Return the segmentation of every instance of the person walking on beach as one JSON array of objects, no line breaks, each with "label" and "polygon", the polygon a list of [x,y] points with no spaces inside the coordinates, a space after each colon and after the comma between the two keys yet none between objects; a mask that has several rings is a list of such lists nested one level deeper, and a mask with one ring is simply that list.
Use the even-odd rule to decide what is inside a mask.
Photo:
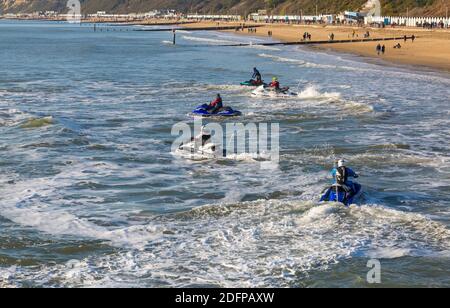
[{"label": "person walking on beach", "polygon": [[303,35],[303,41],[311,40],[311,34],[307,32],[306,31]]},{"label": "person walking on beach", "polygon": [[411,38],[411,39],[414,44],[415,39],[415,35],[412,35]]},{"label": "person walking on beach", "polygon": [[379,43],[376,48],[377,54],[380,55],[381,50],[381,46]]},{"label": "person walking on beach", "polygon": [[386,48],[384,44],[381,48],[381,51],[384,56],[386,49]]}]

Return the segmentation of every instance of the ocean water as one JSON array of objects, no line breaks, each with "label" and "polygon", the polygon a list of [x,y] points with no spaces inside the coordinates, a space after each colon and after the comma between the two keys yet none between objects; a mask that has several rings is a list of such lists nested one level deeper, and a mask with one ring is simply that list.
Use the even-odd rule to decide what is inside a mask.
[{"label": "ocean water", "polygon": [[[443,73],[364,62],[361,58],[296,47],[269,47],[225,48],[217,45],[233,42],[259,42],[263,39],[234,36],[228,33],[178,32],[178,46],[170,45],[171,33],[136,32],[134,27],[101,27],[104,31],[94,32],[91,25],[78,26],[60,23],[0,21],[0,277],[0,287],[335,287],[366,287],[367,261],[375,257],[382,263],[382,286],[450,286],[450,76]],[[173,154],[171,128],[177,122],[193,123],[189,113],[195,106],[211,100],[220,91],[227,104],[242,111],[244,116],[236,120],[246,123],[280,123],[280,165],[268,171],[250,155],[226,159],[193,161]],[[348,208],[318,202],[322,190],[330,183],[329,172],[334,159],[343,156],[361,174],[360,183],[366,188],[362,204]],[[248,80],[255,65],[268,80],[273,75],[299,93],[297,97],[282,99],[252,97],[248,88],[238,86],[241,81]]]}]

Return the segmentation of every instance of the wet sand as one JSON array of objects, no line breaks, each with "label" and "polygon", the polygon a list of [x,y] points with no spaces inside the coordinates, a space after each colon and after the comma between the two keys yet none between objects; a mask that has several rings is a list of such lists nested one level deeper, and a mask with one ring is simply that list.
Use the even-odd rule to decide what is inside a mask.
[{"label": "wet sand", "polygon": [[[416,41],[403,40],[380,42],[359,42],[313,45],[309,47],[325,50],[354,54],[391,63],[413,66],[419,69],[430,68],[450,72],[450,30],[430,30],[419,28],[390,28],[381,29],[366,27],[334,26],[326,25],[296,25],[253,23],[245,23],[246,26],[254,25],[258,27],[255,32],[248,32],[246,28],[242,31],[224,30],[242,35],[267,37],[270,30],[274,39],[284,42],[294,42],[302,40],[303,33],[307,32],[311,34],[314,41],[326,41],[333,32],[335,36],[335,40],[362,39],[368,30],[372,38],[390,38],[416,35]],[[193,28],[220,27],[238,26],[242,24],[238,22],[197,22],[189,20],[175,19],[170,20],[160,19],[149,19],[144,21],[128,20],[115,20],[100,18],[93,18],[81,21],[85,23],[118,23],[126,25],[169,25]],[[377,54],[376,47],[379,43],[386,46],[386,53],[382,55]],[[398,43],[402,44],[400,49],[393,48]],[[53,17],[47,20],[58,20]]]},{"label": "wet sand", "polygon": [[[242,35],[257,36],[268,36],[268,32],[272,31],[274,39],[286,42],[298,41],[302,40],[303,32],[309,32],[312,36],[312,40],[328,40],[331,33],[335,34],[335,40],[346,40],[351,38],[360,39],[364,38],[364,33],[369,31],[372,38],[387,38],[409,36],[415,35],[416,39],[414,42],[401,40],[394,41],[332,44],[316,45],[313,48],[329,50],[360,55],[361,56],[375,58],[397,64],[404,64],[421,68],[426,67],[441,70],[450,71],[450,30],[426,30],[419,28],[410,29],[402,28],[389,28],[383,29],[337,26],[295,25],[268,25],[264,24],[256,29],[256,33],[250,33],[246,30],[235,33]],[[386,54],[378,56],[375,48],[379,43],[386,45]],[[217,23],[205,22],[192,24],[189,27],[194,27],[217,26]],[[393,49],[399,42],[401,45],[401,49]],[[219,23],[223,26],[230,23]]]}]

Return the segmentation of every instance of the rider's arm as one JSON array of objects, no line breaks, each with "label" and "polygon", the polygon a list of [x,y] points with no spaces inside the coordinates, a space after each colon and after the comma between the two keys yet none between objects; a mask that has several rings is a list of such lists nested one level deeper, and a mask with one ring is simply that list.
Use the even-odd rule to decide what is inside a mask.
[{"label": "rider's arm", "polygon": [[357,178],[359,177],[352,169],[348,168],[348,176],[350,177]]}]

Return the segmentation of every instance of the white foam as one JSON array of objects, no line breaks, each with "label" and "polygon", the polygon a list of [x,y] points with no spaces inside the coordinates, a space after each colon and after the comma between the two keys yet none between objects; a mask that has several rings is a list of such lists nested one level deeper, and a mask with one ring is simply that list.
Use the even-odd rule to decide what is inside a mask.
[{"label": "white foam", "polygon": [[338,209],[337,206],[333,206],[329,204],[325,204],[327,205],[323,205],[314,207],[306,212],[304,216],[302,216],[299,220],[300,223],[312,223],[315,221],[317,221],[325,219],[330,215],[337,212]]},{"label": "white foam", "polygon": [[261,50],[276,51],[281,51],[281,49],[276,47],[271,46],[257,45],[252,44],[248,46],[243,47],[246,48],[248,48]]},{"label": "white foam", "polygon": [[260,57],[265,58],[271,59],[276,61],[279,62],[291,63],[303,65],[305,64],[305,61],[297,59],[288,58],[262,53],[264,54],[259,54]]},{"label": "white foam", "polygon": [[228,84],[216,85],[210,84],[205,87],[205,90],[209,91],[214,90],[225,90],[237,92],[244,92],[244,91],[249,89],[249,87],[238,85],[232,85]]},{"label": "white foam", "polygon": [[381,248],[368,251],[366,254],[368,258],[375,259],[393,259],[400,258],[402,257],[411,255],[411,249],[407,248],[387,247],[385,248]]},{"label": "white foam", "polygon": [[261,160],[269,160],[271,157],[269,153],[242,153],[240,154],[227,154],[226,159],[231,160],[239,161],[256,162],[261,162]]},{"label": "white foam", "polygon": [[[158,238],[161,234],[155,229],[150,226],[133,226],[122,228],[115,228],[109,229],[95,224],[84,218],[80,218],[64,209],[54,206],[50,203],[44,202],[49,198],[58,200],[55,194],[73,183],[73,178],[82,178],[84,167],[91,171],[97,167],[92,164],[90,166],[78,167],[82,171],[78,171],[76,164],[70,171],[66,171],[54,177],[22,181],[17,183],[0,187],[0,193],[3,195],[9,195],[10,198],[1,200],[0,207],[3,216],[16,223],[26,226],[32,227],[39,231],[54,235],[60,235],[77,236],[89,239],[98,239],[107,241],[114,245],[121,247],[132,247],[138,249],[143,249],[149,242]],[[100,169],[107,172],[114,172],[114,168],[111,164],[108,168],[103,164]],[[137,175],[136,170],[128,175],[133,177]],[[89,178],[89,174],[84,174],[85,177]]]},{"label": "white foam", "polygon": [[[134,251],[121,251],[105,256],[95,255],[79,261],[58,265],[46,265],[38,269],[18,267],[12,277],[8,270],[0,269],[0,275],[8,278],[7,286],[20,286],[20,282],[27,278],[37,283],[61,286],[108,286],[157,286],[162,279],[166,286],[177,287],[192,286],[199,283],[228,287],[244,286],[249,287],[284,287],[296,285],[299,275],[306,275],[311,271],[330,269],[333,265],[357,255],[384,258],[396,258],[405,256],[440,255],[450,247],[450,232],[446,227],[417,214],[410,214],[378,206],[347,207],[325,204],[315,207],[314,203],[294,201],[262,201],[244,202],[226,205],[214,205],[206,206],[184,213],[165,216],[146,222],[157,229],[164,228],[167,234],[148,250]],[[239,191],[236,196],[226,197],[239,199]]]},{"label": "white foam", "polygon": [[233,41],[224,40],[220,39],[204,38],[200,37],[188,36],[184,35],[186,36],[183,36],[183,39],[191,41],[207,43],[218,44],[239,44],[239,42]]},{"label": "white foam", "polygon": [[309,85],[302,91],[298,94],[298,97],[302,99],[319,99],[324,98],[339,99],[341,96],[341,94],[337,92],[327,93],[329,92],[320,93],[317,88],[317,87],[313,85]]},{"label": "white foam", "polygon": [[259,54],[260,57],[271,59],[278,62],[295,64],[301,66],[309,68],[317,68],[330,69],[334,69],[338,67],[334,65],[332,65],[322,64],[310,62],[304,61],[306,60],[292,58],[288,58],[274,55],[266,54],[262,53],[264,54]]}]

